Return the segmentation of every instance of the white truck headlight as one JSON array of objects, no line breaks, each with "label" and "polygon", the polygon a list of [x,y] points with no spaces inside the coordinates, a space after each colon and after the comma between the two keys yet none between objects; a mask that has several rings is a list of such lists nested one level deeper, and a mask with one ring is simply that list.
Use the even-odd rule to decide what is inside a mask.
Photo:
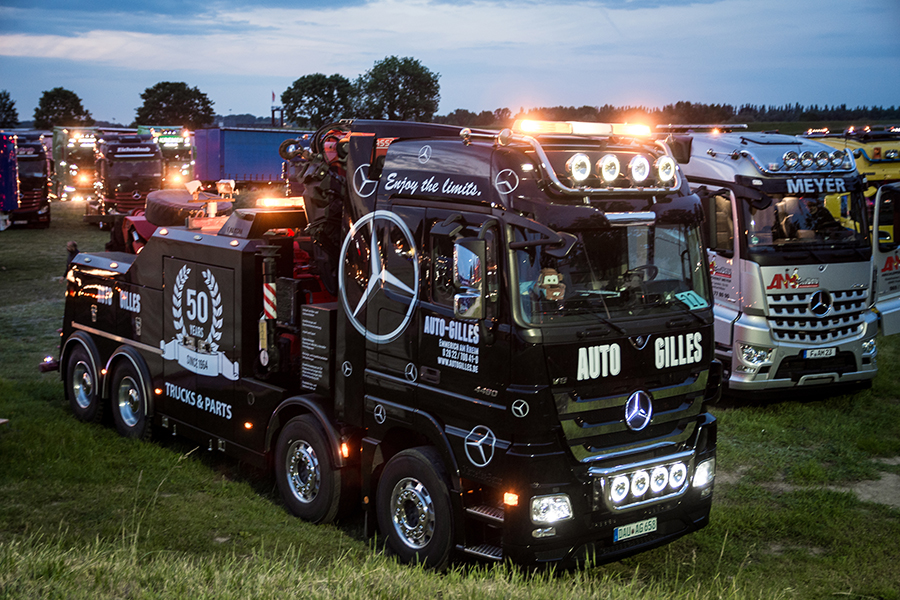
[{"label": "white truck headlight", "polygon": [[531,519],[534,524],[548,524],[568,520],[573,518],[573,512],[570,500],[567,494],[552,494],[554,495],[541,496],[532,498],[531,503]]},{"label": "white truck headlight", "polygon": [[715,458],[711,458],[699,464],[696,469],[694,477],[693,486],[695,488],[700,488],[705,486],[712,482],[715,476]]},{"label": "white truck headlight", "polygon": [[566,166],[568,172],[572,179],[577,182],[583,182],[590,176],[591,168],[590,158],[586,154],[580,153],[576,153],[567,161]]},{"label": "white truck headlight", "polygon": [[875,354],[877,349],[876,342],[875,338],[873,338],[863,342],[862,346],[863,354],[867,356]]},{"label": "white truck headlight", "polygon": [[771,348],[741,343],[739,347],[741,360],[747,364],[753,366],[758,366],[770,362],[773,349]]}]

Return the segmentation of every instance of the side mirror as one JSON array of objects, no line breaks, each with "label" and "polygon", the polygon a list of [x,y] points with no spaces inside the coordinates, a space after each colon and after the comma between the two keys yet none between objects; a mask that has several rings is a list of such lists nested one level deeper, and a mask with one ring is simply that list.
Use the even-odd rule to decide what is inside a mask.
[{"label": "side mirror", "polygon": [[486,244],[484,240],[468,238],[457,241],[454,245],[453,260],[453,268],[454,284],[461,291],[454,296],[454,314],[456,318],[474,320],[481,320],[484,316],[484,299],[485,295],[484,270],[486,251]]}]

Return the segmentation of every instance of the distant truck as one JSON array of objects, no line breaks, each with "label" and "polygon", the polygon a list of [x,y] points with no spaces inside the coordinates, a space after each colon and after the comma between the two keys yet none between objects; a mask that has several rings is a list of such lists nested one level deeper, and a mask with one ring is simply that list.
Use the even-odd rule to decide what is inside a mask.
[{"label": "distant truck", "polygon": [[16,139],[17,151],[16,155],[19,178],[19,199],[18,208],[14,210],[10,216],[12,226],[35,226],[44,228],[49,227],[51,219],[50,201],[51,197],[51,179],[52,169],[48,136],[41,131],[18,133]]},{"label": "distant truck", "polygon": [[71,200],[86,200],[94,195],[95,167],[94,151],[98,132],[97,128],[55,127],[53,131],[52,154],[54,169],[52,180],[53,194],[62,201]]},{"label": "distant truck", "polygon": [[196,157],[195,166],[195,178],[209,186],[220,180],[234,180],[238,189],[266,188],[281,185],[284,179],[284,160],[278,151],[285,140],[300,137],[310,132],[288,129],[222,128],[200,129],[195,132]]},{"label": "distant truck", "polygon": [[16,158],[16,147],[15,136],[11,134],[0,133],[0,231],[7,229],[10,224],[9,214],[18,207],[18,174]]},{"label": "distant truck", "polygon": [[183,189],[185,183],[194,179],[195,154],[193,132],[183,127],[177,126],[153,126],[139,125],[137,129],[138,134],[144,134],[153,136],[159,146],[163,161],[163,189]]}]

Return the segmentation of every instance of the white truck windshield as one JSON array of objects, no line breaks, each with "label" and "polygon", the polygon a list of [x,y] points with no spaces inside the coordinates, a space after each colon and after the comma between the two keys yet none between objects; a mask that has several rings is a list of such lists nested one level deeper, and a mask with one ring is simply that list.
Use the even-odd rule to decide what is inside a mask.
[{"label": "white truck windshield", "polygon": [[842,195],[785,195],[775,194],[771,196],[772,202],[764,208],[759,208],[747,203],[741,203],[745,212],[745,221],[748,227],[749,243],[751,248],[764,249],[768,247],[791,247],[814,244],[864,246],[868,244],[863,196],[856,192]]}]

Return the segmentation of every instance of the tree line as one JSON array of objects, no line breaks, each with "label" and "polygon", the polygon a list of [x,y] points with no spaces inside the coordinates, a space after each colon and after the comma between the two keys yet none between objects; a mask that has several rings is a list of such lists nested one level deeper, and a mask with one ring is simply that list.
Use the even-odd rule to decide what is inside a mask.
[{"label": "tree line", "polygon": [[[900,107],[862,106],[851,108],[845,104],[830,106],[787,104],[782,106],[714,104],[695,103],[683,101],[657,108],[641,106],[568,106],[521,108],[516,112],[506,108],[476,112],[459,108],[445,115],[436,115],[440,97],[439,76],[413,58],[391,56],[376,62],[372,68],[352,81],[342,75],[309,74],[296,79],[280,96],[283,117],[291,126],[313,129],[343,118],[387,119],[442,123],[461,126],[493,128],[509,126],[516,118],[604,122],[643,122],[651,124],[712,124],[816,121],[869,121],[900,120]],[[133,124],[181,125],[192,130],[212,125],[217,118],[226,121],[226,126],[249,124],[260,125],[264,118],[250,115],[224,118],[214,114],[213,103],[206,94],[184,82],[161,82],[143,91]],[[72,91],[59,87],[43,92],[34,113],[33,128],[50,130],[55,126],[89,126],[95,123],[91,113],[85,109],[80,98]],[[16,127],[19,122],[18,114],[8,92],[3,89],[0,93],[0,127]]]}]

